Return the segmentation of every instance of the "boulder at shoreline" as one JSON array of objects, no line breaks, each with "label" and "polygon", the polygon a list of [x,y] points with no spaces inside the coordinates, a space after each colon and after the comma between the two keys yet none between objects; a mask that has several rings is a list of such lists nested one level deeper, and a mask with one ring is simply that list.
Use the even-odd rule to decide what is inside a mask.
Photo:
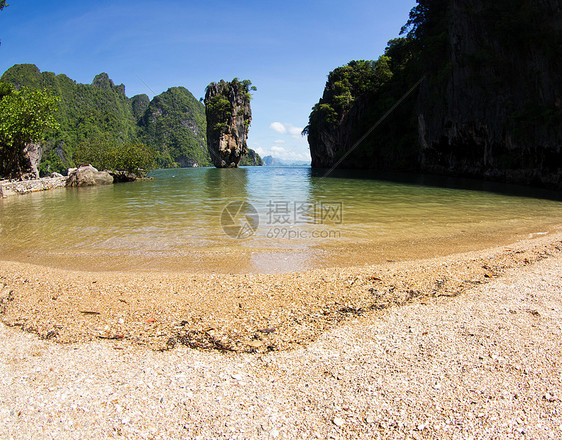
[{"label": "boulder at shoreline", "polygon": [[77,168],[72,168],[68,170],[68,177],[66,183],[66,187],[78,187],[100,185],[109,184],[113,184],[114,180],[113,175],[112,177],[108,171],[99,171],[91,165],[83,165]]}]

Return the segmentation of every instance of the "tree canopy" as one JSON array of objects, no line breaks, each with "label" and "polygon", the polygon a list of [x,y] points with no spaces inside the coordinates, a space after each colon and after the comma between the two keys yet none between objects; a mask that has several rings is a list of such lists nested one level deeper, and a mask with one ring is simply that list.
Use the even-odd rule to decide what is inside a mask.
[{"label": "tree canopy", "polygon": [[156,152],[150,147],[141,143],[114,144],[102,139],[95,141],[89,141],[80,147],[77,156],[77,163],[88,163],[99,169],[126,171],[130,173],[141,174],[145,174],[153,169],[156,165]]},{"label": "tree canopy", "polygon": [[59,99],[48,92],[43,90],[33,90],[23,87],[16,91],[12,86],[0,82],[0,176],[12,178],[18,178],[30,171],[30,162],[25,152],[27,144],[43,140],[49,130],[57,129],[59,125],[56,121],[55,114]]},{"label": "tree canopy", "polygon": [[349,62],[347,65],[337,68],[329,74],[323,96],[313,109],[309,119],[309,123],[302,133],[306,134],[315,130],[325,122],[329,124],[338,124],[347,113],[356,99],[361,96],[375,93],[380,87],[391,79],[393,75],[390,66],[391,59],[384,54],[376,61],[361,60]]}]

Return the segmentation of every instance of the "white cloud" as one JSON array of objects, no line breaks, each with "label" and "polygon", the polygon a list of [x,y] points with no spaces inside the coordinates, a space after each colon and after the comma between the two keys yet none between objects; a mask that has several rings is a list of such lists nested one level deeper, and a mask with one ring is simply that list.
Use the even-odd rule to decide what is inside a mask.
[{"label": "white cloud", "polygon": [[270,148],[272,156],[277,157],[281,157],[285,156],[288,152],[286,149],[280,146],[274,146]]},{"label": "white cloud", "polygon": [[276,132],[282,134],[288,134],[295,138],[300,138],[303,128],[292,125],[294,124],[288,123],[274,122],[270,124],[270,128]]},{"label": "white cloud", "polygon": [[285,125],[279,122],[273,122],[270,126],[270,128],[278,133],[283,134],[287,133],[287,129],[286,129]]},{"label": "white cloud", "polygon": [[294,137],[297,136],[301,136],[301,135],[303,128],[299,127],[296,127],[290,124],[287,124],[287,129],[290,134]]}]

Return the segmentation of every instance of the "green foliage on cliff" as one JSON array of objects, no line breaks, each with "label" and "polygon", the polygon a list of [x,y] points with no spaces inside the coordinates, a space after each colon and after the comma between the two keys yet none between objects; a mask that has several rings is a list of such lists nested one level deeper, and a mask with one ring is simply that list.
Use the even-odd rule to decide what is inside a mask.
[{"label": "green foliage on cliff", "polygon": [[[389,114],[385,115],[430,69],[435,73],[430,80],[443,84],[451,69],[445,16],[448,0],[419,0],[417,6],[412,9],[409,20],[401,31],[407,36],[389,41],[385,53],[375,61],[354,61],[330,73],[322,97],[312,110],[308,125],[302,134],[308,134],[314,166],[329,166],[341,157],[376,124],[382,121],[380,127],[360,143],[342,165],[352,167],[416,169],[419,157],[416,109],[417,94],[412,94]],[[314,150],[325,148],[326,139],[334,143],[333,158],[321,158],[322,153],[316,155]]]},{"label": "green foliage on cliff", "polygon": [[344,66],[337,68],[329,74],[323,96],[313,109],[310,117],[308,126],[303,130],[305,134],[316,130],[324,123],[333,125],[338,124],[347,113],[357,98],[369,94],[375,93],[380,87],[391,79],[393,75],[389,65],[390,57],[382,56],[376,61],[368,61],[364,60],[352,61]]},{"label": "green foliage on cliff", "polygon": [[61,128],[47,138],[47,150],[40,168],[46,172],[63,172],[69,167],[76,166],[76,156],[81,145],[103,139],[114,145],[118,145],[137,140],[137,130],[130,101],[125,95],[123,85],[115,86],[105,73],[96,76],[92,85],[78,84],[63,74],[57,75],[51,72],[42,72],[33,64],[20,64],[8,69],[1,79],[18,87],[24,86],[35,89],[45,89],[60,99],[60,109],[56,117]]},{"label": "green foliage on cliff", "polygon": [[228,121],[232,118],[233,109],[233,105],[231,103],[222,93],[213,97],[206,102],[207,113],[212,115],[213,120],[218,121],[213,125],[213,129],[218,132],[223,132],[227,129],[228,125]]},{"label": "green foliage on cliff", "polygon": [[205,107],[185,87],[173,87],[160,95],[156,96],[148,106],[138,123],[140,131],[140,137],[146,144],[156,146],[158,153],[157,163],[162,167],[191,166],[196,163],[202,166],[211,165],[206,146],[206,130]]},{"label": "green foliage on cliff", "polygon": [[[222,80],[217,83],[212,83],[207,86],[205,103],[207,119],[215,122],[212,128],[216,133],[224,133],[228,127],[233,115],[234,108],[233,105],[233,95],[242,96],[243,100],[242,106],[248,106],[252,98],[251,91],[257,91],[256,87],[252,85],[251,81],[246,79],[241,81],[237,78],[229,82]],[[209,96],[209,88],[217,88],[218,93],[213,96]],[[245,121],[247,130],[249,127],[250,119]],[[244,111],[242,107],[240,111]]]},{"label": "green foliage on cliff", "polygon": [[34,90],[23,87],[16,91],[11,86],[0,82],[0,176],[12,178],[18,178],[25,173],[30,171],[30,163],[25,153],[26,144],[41,141],[50,130],[58,129],[58,125],[54,116],[57,106],[58,99],[46,91]]},{"label": "green foliage on cliff", "polygon": [[[341,158],[394,104],[419,78],[412,67],[414,56],[412,39],[401,38],[390,41],[384,54],[377,61],[355,60],[329,73],[323,96],[312,110],[307,127],[303,130],[303,134],[307,134],[311,145],[312,165],[316,167],[328,167]],[[387,167],[389,161],[405,163],[413,158],[415,141],[415,121],[412,112],[405,112],[403,108],[399,108],[385,121],[384,128],[371,135],[357,146],[352,156],[347,159],[342,166],[355,167]],[[323,157],[324,152],[315,153],[315,147],[321,152],[326,146],[326,141],[334,144],[326,150],[332,150],[333,157]]]},{"label": "green foliage on cliff", "polygon": [[184,87],[174,87],[150,101],[147,95],[138,95],[129,99],[125,94],[125,86],[115,85],[106,73],[98,74],[90,85],[77,83],[63,74],[56,75],[51,72],[42,72],[33,64],[19,64],[9,68],[0,79],[17,87],[26,87],[33,90],[46,90],[60,99],[56,120],[60,126],[58,130],[50,132],[46,139],[46,147],[40,167],[42,174],[48,174],[55,171],[63,173],[68,168],[80,164],[83,157],[90,154],[90,150],[103,147],[111,150],[108,155],[116,149],[142,142],[157,152],[157,165],[161,167],[201,165],[210,165],[210,159],[206,147],[206,123],[204,106]]},{"label": "green foliage on cliff", "polygon": [[[390,41],[384,55],[389,73],[380,81],[369,82],[378,68],[373,62],[343,66],[330,73],[322,98],[313,108],[306,131],[311,148],[312,166],[330,167],[343,157],[342,167],[362,167],[436,172],[519,181],[524,183],[539,182],[560,187],[562,124],[561,86],[562,82],[562,14],[558,2],[547,0],[511,0],[456,2],[449,0],[418,0],[402,30],[404,37]],[[358,72],[362,88],[355,88],[348,72]],[[377,129],[364,139],[363,137],[376,123]]]}]

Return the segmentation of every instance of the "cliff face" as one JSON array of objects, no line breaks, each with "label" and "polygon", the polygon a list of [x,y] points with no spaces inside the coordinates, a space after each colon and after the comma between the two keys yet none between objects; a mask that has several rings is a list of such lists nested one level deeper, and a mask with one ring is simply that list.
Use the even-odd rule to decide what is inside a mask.
[{"label": "cliff face", "polygon": [[[336,166],[344,168],[399,169],[408,170],[416,170],[418,166],[417,131],[414,121],[415,96],[411,95],[386,118],[382,118],[392,105],[401,99],[404,89],[408,90],[412,75],[409,71],[407,61],[412,59],[411,48],[404,40],[392,40],[387,48],[385,54],[376,61],[353,61],[332,71],[329,76],[322,98],[314,107],[304,132],[308,135],[313,167],[320,168],[329,168]],[[376,127],[368,137],[364,136]]]},{"label": "cliff face", "polygon": [[[551,0],[540,0],[491,3],[484,0],[466,0],[462,2],[450,1],[446,13],[446,29],[450,61],[441,72],[429,72],[419,92],[417,112],[421,167],[424,171],[489,178],[528,184],[562,187],[562,116],[561,110],[562,86],[562,18],[560,2]],[[444,73],[446,80],[439,80],[438,75]]]},{"label": "cliff face", "polygon": [[248,153],[247,140],[249,128],[251,121],[250,93],[249,92],[251,83],[247,81],[239,81],[235,79],[230,82],[221,81],[217,83],[212,83],[207,86],[205,98],[207,129],[207,147],[213,163],[217,168],[238,167],[241,158]]},{"label": "cliff face", "polygon": [[[355,139],[352,134],[360,130],[365,112],[368,106],[366,97],[357,97],[353,105],[341,115],[339,122],[335,124],[327,121],[319,121],[318,129],[312,130],[308,133],[308,140],[311,147],[311,166],[314,168],[329,168],[335,165],[353,145]],[[341,163],[342,167],[353,168],[361,168],[367,166],[374,166],[374,161],[364,161],[361,157],[360,151],[355,150],[354,153],[346,157]]]},{"label": "cliff face", "polygon": [[[556,0],[463,0],[418,0],[417,12],[418,28],[400,43],[394,40],[387,50],[393,75],[377,91],[359,94],[342,117],[331,121],[326,114],[317,122],[311,117],[309,140],[314,167],[332,167],[354,144],[415,82],[424,77],[420,87],[341,163],[342,168],[381,168],[475,177],[562,189],[562,5]],[[402,52],[405,62],[395,59]]]}]

